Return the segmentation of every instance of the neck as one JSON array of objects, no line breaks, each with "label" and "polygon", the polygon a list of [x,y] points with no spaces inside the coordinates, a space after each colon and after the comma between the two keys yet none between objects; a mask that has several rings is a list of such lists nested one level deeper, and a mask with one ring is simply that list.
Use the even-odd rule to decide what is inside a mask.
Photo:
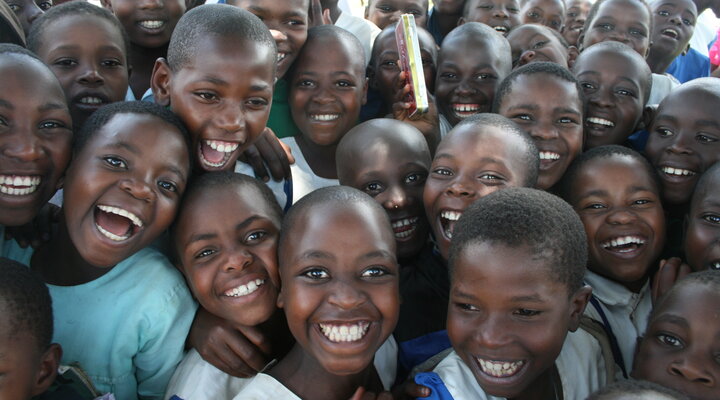
[{"label": "neck", "polygon": [[268,373],[299,397],[305,399],[328,400],[342,400],[349,399],[358,387],[362,386],[371,391],[382,391],[382,386],[372,363],[359,373],[350,375],[336,375],[329,372],[313,357],[305,353],[300,345],[295,344],[290,353],[278,363],[279,364]]},{"label": "neck", "polygon": [[303,154],[303,155],[314,174],[320,177],[328,179],[337,179],[336,160],[335,156],[337,144],[322,146],[316,144],[311,141],[306,139],[305,135],[296,135],[295,138]]},{"label": "neck", "polygon": [[[288,328],[287,321],[283,310],[277,307],[275,312],[265,321],[253,327],[258,330],[264,338],[270,339],[271,344],[271,359],[281,359],[287,355],[294,343],[294,339]],[[238,324],[233,325],[239,332],[248,327]]]},{"label": "neck", "polygon": [[546,400],[561,399],[563,398],[562,387],[557,370],[554,364],[544,372],[521,393],[510,400]]},{"label": "neck", "polygon": [[167,45],[159,48],[146,48],[131,43],[129,50],[129,58],[132,68],[129,80],[132,91],[136,98],[140,98],[150,86],[150,81],[155,62],[158,58],[167,56]]},{"label": "neck", "polygon": [[673,59],[669,59],[665,56],[654,54],[651,50],[646,60],[652,72],[658,74],[664,74],[671,63],[672,63]]},{"label": "neck", "polygon": [[113,267],[105,268],[93,266],[85,261],[77,250],[70,238],[65,220],[63,215],[59,224],[59,231],[46,243],[41,246],[33,255],[31,262],[31,268],[39,273],[47,284],[62,286],[73,286],[83,284],[94,280],[109,272]]}]

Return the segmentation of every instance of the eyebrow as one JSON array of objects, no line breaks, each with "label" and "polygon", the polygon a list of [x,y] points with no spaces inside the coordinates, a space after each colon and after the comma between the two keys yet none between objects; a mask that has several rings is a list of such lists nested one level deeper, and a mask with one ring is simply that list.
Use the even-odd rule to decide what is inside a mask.
[{"label": "eyebrow", "polygon": [[512,297],[510,300],[514,302],[525,302],[540,303],[544,303],[544,302],[541,297],[537,294],[532,294],[534,295],[528,295]]},{"label": "eyebrow", "polygon": [[689,325],[686,319],[680,316],[672,314],[663,314],[656,318],[654,322],[662,322],[674,324],[685,328],[689,328]]},{"label": "eyebrow", "polygon": [[385,259],[394,259],[395,257],[390,252],[383,250],[375,250],[362,255],[357,259],[360,260],[367,260],[380,258]]},{"label": "eyebrow", "polygon": [[14,106],[9,102],[5,100],[1,99],[0,100],[0,107],[6,108],[12,110],[14,109]]},{"label": "eyebrow", "polygon": [[107,147],[117,149],[125,149],[129,151],[134,154],[139,155],[140,153],[139,149],[136,147],[126,142],[120,141],[111,144],[105,147]]},{"label": "eyebrow", "polygon": [[66,107],[61,104],[57,103],[46,103],[39,107],[39,110],[42,111],[61,110],[66,109]]},{"label": "eyebrow", "polygon": [[[200,233],[191,236],[189,240],[187,241],[186,246],[195,242],[200,241],[207,240],[215,238],[219,236],[217,233]],[[257,220],[262,219],[262,217],[257,215],[252,215],[243,221],[237,224],[234,229],[236,230],[242,230],[253,222]]]},{"label": "eyebrow", "polygon": [[334,260],[335,256],[330,253],[318,250],[310,250],[301,254],[299,257],[300,260],[305,259],[315,259]]}]

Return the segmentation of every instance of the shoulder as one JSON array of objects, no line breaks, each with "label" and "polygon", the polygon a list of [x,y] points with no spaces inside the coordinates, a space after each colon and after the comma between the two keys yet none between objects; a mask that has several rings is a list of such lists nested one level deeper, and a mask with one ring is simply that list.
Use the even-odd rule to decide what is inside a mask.
[{"label": "shoulder", "polygon": [[269,375],[262,373],[258,373],[245,387],[245,388],[236,395],[232,400],[263,400],[272,399],[295,400],[302,400],[282,384],[274,378]]},{"label": "shoulder", "polygon": [[[433,370],[437,375],[448,392],[455,399],[467,399],[490,400],[496,399],[495,397],[487,395],[480,386],[471,370],[464,362],[455,351],[451,351]],[[441,397],[439,399],[445,399]]]},{"label": "shoulder", "polygon": [[166,398],[170,398],[176,396],[184,400],[201,400],[205,399],[226,400],[232,399],[252,378],[240,378],[234,377],[223,372],[204,360],[195,349],[191,349],[186,355],[175,371],[167,387]]}]

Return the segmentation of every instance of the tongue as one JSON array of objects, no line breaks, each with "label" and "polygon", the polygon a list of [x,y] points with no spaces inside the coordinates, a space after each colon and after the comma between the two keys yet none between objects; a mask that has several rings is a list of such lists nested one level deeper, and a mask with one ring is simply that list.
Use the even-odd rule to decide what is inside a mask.
[{"label": "tongue", "polygon": [[111,213],[108,213],[98,210],[95,217],[96,223],[106,230],[116,235],[121,236],[126,236],[129,232],[132,226],[132,223],[129,219],[119,215]]},{"label": "tongue", "polygon": [[222,162],[225,157],[225,153],[217,151],[213,149],[203,141],[201,145],[201,150],[204,158],[208,161],[214,164],[218,164]]}]

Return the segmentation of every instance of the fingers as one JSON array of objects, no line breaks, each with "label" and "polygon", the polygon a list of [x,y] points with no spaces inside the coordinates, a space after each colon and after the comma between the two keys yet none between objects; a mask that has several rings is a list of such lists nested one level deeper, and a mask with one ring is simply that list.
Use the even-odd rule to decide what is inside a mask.
[{"label": "fingers", "polygon": [[252,167],[254,175],[259,179],[265,182],[269,181],[269,176],[262,159],[260,152],[257,147],[258,142],[262,139],[258,139],[256,143],[247,148],[243,154],[244,160]]},{"label": "fingers", "polygon": [[676,281],[691,272],[690,267],[677,257],[674,257],[667,260],[661,260],[658,271],[653,279],[652,290],[652,299],[654,303],[662,297],[673,286]]},{"label": "fingers", "polygon": [[273,179],[279,181],[286,179],[290,179],[291,175],[290,168],[290,164],[285,147],[282,146],[280,141],[270,129],[266,128],[261,137],[256,143],[256,146],[262,159],[267,166]]}]

